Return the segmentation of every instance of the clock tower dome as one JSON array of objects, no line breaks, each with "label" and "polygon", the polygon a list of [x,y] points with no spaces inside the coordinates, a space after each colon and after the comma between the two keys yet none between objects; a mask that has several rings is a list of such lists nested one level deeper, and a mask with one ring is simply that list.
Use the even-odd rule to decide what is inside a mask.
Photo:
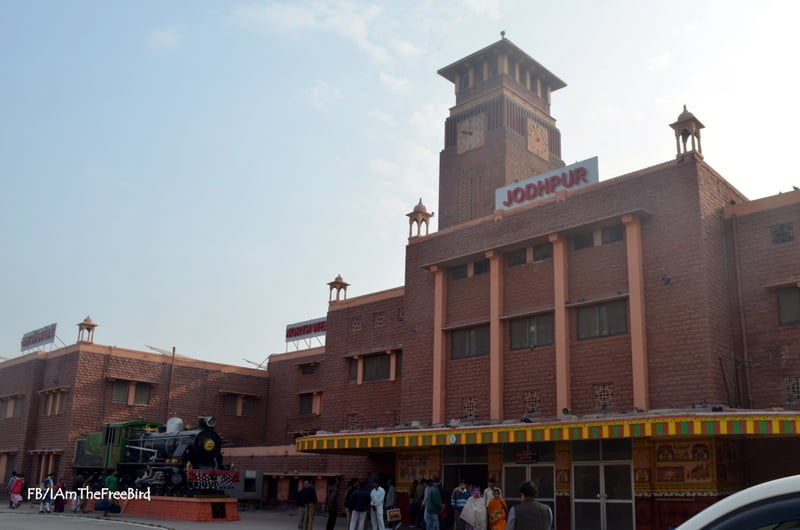
[{"label": "clock tower dome", "polygon": [[440,155],[439,204],[439,229],[450,227],[494,212],[495,189],[526,178],[562,167],[560,134],[550,113],[550,93],[567,85],[504,37],[499,41],[439,70],[439,74],[455,84],[456,103],[445,122],[445,145]]}]

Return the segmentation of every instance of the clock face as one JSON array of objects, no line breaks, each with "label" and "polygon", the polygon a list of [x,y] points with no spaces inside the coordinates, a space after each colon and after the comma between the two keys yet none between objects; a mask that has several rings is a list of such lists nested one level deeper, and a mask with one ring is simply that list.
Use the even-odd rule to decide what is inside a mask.
[{"label": "clock face", "polygon": [[462,153],[480,146],[484,144],[485,140],[485,112],[481,114],[459,121],[457,125],[457,152]]},{"label": "clock face", "polygon": [[541,125],[530,118],[527,123],[528,127],[528,150],[541,157],[547,159],[549,158],[549,148],[548,135],[546,129]]}]

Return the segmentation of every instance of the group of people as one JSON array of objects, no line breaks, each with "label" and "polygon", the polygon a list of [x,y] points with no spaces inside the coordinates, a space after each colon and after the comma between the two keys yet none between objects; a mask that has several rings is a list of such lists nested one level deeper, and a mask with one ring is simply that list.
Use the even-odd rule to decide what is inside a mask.
[{"label": "group of people", "polygon": [[[345,497],[345,506],[347,517],[347,530],[363,530],[369,521],[372,530],[386,530],[400,523],[386,516],[396,507],[397,492],[393,479],[387,479],[385,490],[381,485],[380,480],[376,475],[364,480],[354,478],[350,479]],[[332,530],[333,526],[329,526],[326,530]]]},{"label": "group of people", "polygon": [[411,525],[428,530],[438,530],[451,526],[455,530],[549,530],[554,522],[550,506],[534,501],[538,492],[536,486],[530,481],[522,482],[519,490],[521,503],[510,508],[501,491],[491,479],[483,492],[462,480],[451,493],[449,506],[444,502],[439,479],[416,481],[412,484]]}]

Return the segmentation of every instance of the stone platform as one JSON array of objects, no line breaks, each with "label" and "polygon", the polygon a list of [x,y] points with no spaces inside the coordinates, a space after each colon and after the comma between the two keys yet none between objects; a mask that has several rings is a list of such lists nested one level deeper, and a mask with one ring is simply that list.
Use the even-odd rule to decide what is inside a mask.
[{"label": "stone platform", "polygon": [[241,520],[238,510],[236,499],[228,498],[192,498],[151,496],[151,500],[141,499],[130,499],[121,502],[122,513],[150,517],[197,522],[230,521],[237,521]]}]

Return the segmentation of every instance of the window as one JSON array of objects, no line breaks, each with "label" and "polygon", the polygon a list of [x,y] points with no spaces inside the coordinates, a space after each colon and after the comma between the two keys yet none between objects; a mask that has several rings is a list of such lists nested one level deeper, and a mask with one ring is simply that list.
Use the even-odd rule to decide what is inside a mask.
[{"label": "window", "polygon": [[459,76],[460,78],[460,87],[461,89],[465,89],[469,87],[469,75],[467,71]]},{"label": "window", "polygon": [[615,301],[580,307],[577,309],[578,325],[578,339],[585,339],[597,337],[603,337],[627,333],[627,321],[626,300]]},{"label": "window", "polygon": [[793,223],[783,223],[771,227],[771,234],[772,244],[776,245],[790,242],[794,240]]},{"label": "window", "polygon": [[779,318],[779,322],[781,326],[788,326],[800,324],[800,287],[792,287],[781,288],[777,290]]},{"label": "window", "polygon": [[24,404],[24,396],[18,395],[8,396],[0,398],[0,419],[16,417],[21,417],[23,412]]},{"label": "window", "polygon": [[532,349],[536,346],[553,344],[553,313],[539,315],[517,319],[510,321],[511,343],[511,350]]},{"label": "window", "polygon": [[381,312],[377,312],[373,313],[373,324],[375,328],[383,327],[385,322],[385,312],[383,311],[379,311]]},{"label": "window", "polygon": [[506,261],[508,267],[513,267],[520,266],[526,264],[527,260],[527,250],[523,248],[513,251],[506,254]]},{"label": "window", "polygon": [[785,377],[784,381],[785,393],[785,400],[787,405],[796,405],[800,404],[800,377],[796,376],[792,376],[788,377]]},{"label": "window", "polygon": [[523,395],[523,400],[524,410],[528,413],[535,413],[540,411],[542,403],[541,398],[541,392],[537,391],[526,391]]},{"label": "window", "polygon": [[583,232],[573,236],[573,246],[574,250],[580,250],[588,248],[592,248],[594,245],[594,236],[593,232]]},{"label": "window", "polygon": [[66,401],[67,389],[49,390],[40,392],[42,399],[42,414],[48,416],[60,414],[66,412]]},{"label": "window", "polygon": [[224,414],[239,416],[254,416],[255,414],[256,396],[233,393],[223,393],[223,410]]},{"label": "window", "polygon": [[130,405],[149,405],[150,383],[124,380],[114,380],[112,388],[112,396],[111,401],[115,403],[124,403]]},{"label": "window", "polygon": [[347,414],[345,420],[345,428],[348,430],[355,430],[359,428],[359,423],[356,414]]},{"label": "window", "polygon": [[474,327],[455,330],[451,333],[451,343],[452,358],[454,359],[471,357],[485,355],[489,354],[489,325],[482,325]]},{"label": "window", "polygon": [[485,258],[474,262],[473,267],[473,276],[477,276],[485,274],[489,272],[489,259]]},{"label": "window", "polygon": [[358,372],[359,358],[352,358],[348,360],[348,382],[357,382],[358,378]]},{"label": "window", "polygon": [[405,314],[404,309],[405,308],[401,307],[397,309],[397,321],[400,322],[404,322],[405,318]]},{"label": "window", "polygon": [[315,373],[315,364],[313,363],[307,363],[309,364],[305,364],[301,365],[301,374],[304,375],[311,375]]},{"label": "window", "polygon": [[608,407],[612,406],[614,402],[613,389],[613,384],[594,385],[594,398],[595,406],[605,411]]},{"label": "window", "polygon": [[311,414],[313,409],[313,394],[307,393],[309,394],[302,394],[298,397],[300,397],[300,414]]},{"label": "window", "polygon": [[362,320],[360,316],[356,316],[358,317],[352,317],[351,320],[351,332],[356,332],[361,330],[362,328]]},{"label": "window", "polygon": [[483,81],[483,64],[479,64],[479,65],[475,67],[475,83],[479,83]]},{"label": "window", "polygon": [[237,409],[237,396],[233,394],[226,394],[223,399],[223,410],[225,414],[236,415]]},{"label": "window", "polygon": [[112,402],[121,403],[127,403],[128,401],[129,381],[122,381],[118,380],[113,382],[112,397]]},{"label": "window", "polygon": [[467,264],[463,264],[449,268],[449,277],[450,281],[457,281],[462,280],[467,278],[468,273],[468,269]]},{"label": "window", "polygon": [[624,240],[624,226],[620,224],[602,228],[601,233],[601,241],[603,245],[607,245],[616,242]]},{"label": "window", "polygon": [[462,399],[462,415],[465,417],[474,417],[477,413],[478,405],[478,401],[476,397],[470,397]]},{"label": "window", "polygon": [[533,261],[536,262],[545,260],[553,258],[553,251],[552,244],[548,242],[548,243],[537,245],[533,247]]},{"label": "window", "polygon": [[364,381],[366,382],[371,381],[386,380],[390,379],[391,356],[387,354],[378,354],[364,357]]}]

